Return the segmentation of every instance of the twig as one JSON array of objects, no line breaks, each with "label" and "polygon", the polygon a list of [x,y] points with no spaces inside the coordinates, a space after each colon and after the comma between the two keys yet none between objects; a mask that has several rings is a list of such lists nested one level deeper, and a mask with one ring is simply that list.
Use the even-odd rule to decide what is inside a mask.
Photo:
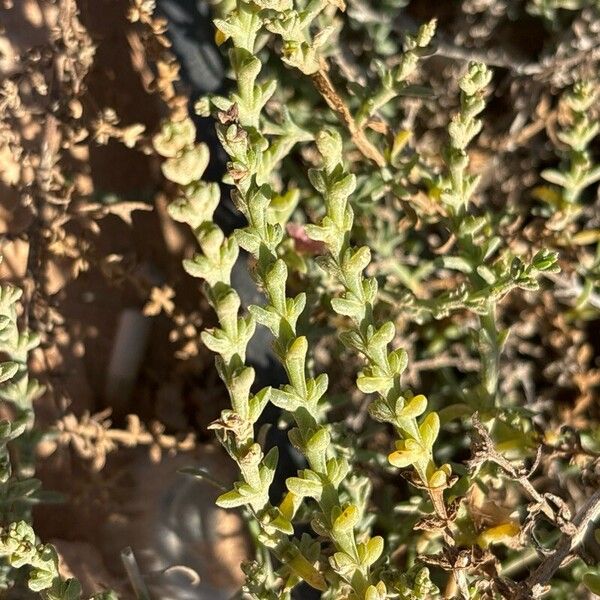
[{"label": "twig", "polygon": [[[510,560],[503,564],[500,570],[502,577],[512,577],[524,569],[532,563],[539,561],[539,552],[537,548],[533,547],[528,547],[523,553]],[[560,537],[560,531],[555,530],[549,535],[548,544],[554,545]]]},{"label": "twig", "polygon": [[586,535],[588,529],[594,521],[600,518],[600,489],[592,495],[576,515],[572,522],[576,529],[571,536],[565,535],[553,553],[544,559],[538,567],[529,577],[526,581],[527,589],[533,591],[539,586],[544,586],[551,579],[554,574],[560,567],[564,560],[581,544]]},{"label": "twig", "polygon": [[352,115],[343,100],[339,95],[328,76],[325,62],[324,61],[321,69],[310,76],[315,86],[332,110],[336,112],[350,133],[353,141],[361,153],[380,167],[384,167],[386,163],[384,156],[381,153],[369,140],[363,130],[357,126]]},{"label": "twig", "polygon": [[189,433],[182,437],[164,434],[164,426],[156,421],[147,429],[141,422],[138,416],[131,414],[127,416],[127,429],[117,429],[111,428],[111,422],[108,418],[112,409],[108,409],[91,416],[87,411],[79,420],[72,414],[66,415],[56,423],[56,438],[55,442],[64,446],[71,444],[80,457],[87,459],[91,459],[93,470],[98,471],[104,467],[107,455],[121,447],[134,447],[140,445],[149,446],[152,460],[159,461],[162,451],[171,452],[186,452],[194,448],[196,444],[194,435]]},{"label": "twig", "polygon": [[495,463],[500,467],[512,478],[521,485],[528,494],[538,505],[540,510],[553,522],[557,519],[554,511],[545,497],[536,490],[527,477],[527,475],[519,472],[508,460],[497,451],[491,438],[487,430],[481,422],[479,418],[479,414],[477,412],[473,415],[472,419],[475,436],[473,436],[473,444],[475,448],[475,456],[471,463],[472,465],[486,461],[490,461]]},{"label": "twig", "polygon": [[470,358],[466,356],[451,356],[443,354],[432,358],[418,360],[412,362],[411,369],[418,372],[421,371],[429,371],[447,367],[453,367],[459,369],[461,372],[476,371],[481,368],[481,364],[479,360]]}]

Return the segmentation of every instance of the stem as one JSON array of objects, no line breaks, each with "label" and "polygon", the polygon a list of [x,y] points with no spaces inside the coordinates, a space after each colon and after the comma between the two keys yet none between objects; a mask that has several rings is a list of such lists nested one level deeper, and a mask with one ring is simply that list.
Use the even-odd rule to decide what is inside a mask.
[{"label": "stem", "polygon": [[323,61],[321,69],[312,75],[311,78],[316,88],[330,107],[339,117],[350,133],[352,140],[363,155],[381,168],[386,165],[386,160],[379,150],[370,142],[362,128],[357,125],[350,111],[343,100],[335,89],[327,74],[326,65]]},{"label": "stem", "polygon": [[530,590],[537,586],[542,586],[548,583],[566,558],[575,551],[582,542],[586,535],[589,528],[600,516],[600,490],[597,490],[582,507],[573,520],[573,525],[577,528],[572,536],[564,535],[559,543],[554,553],[544,559],[538,567],[529,577],[526,581],[527,588]]},{"label": "stem", "polygon": [[492,404],[495,404],[499,378],[500,367],[501,349],[498,343],[498,336],[496,318],[496,303],[491,299],[487,304],[487,309],[486,313],[480,316],[480,320],[482,328],[486,335],[485,346],[482,350],[481,362],[483,369],[482,379],[487,393]]}]

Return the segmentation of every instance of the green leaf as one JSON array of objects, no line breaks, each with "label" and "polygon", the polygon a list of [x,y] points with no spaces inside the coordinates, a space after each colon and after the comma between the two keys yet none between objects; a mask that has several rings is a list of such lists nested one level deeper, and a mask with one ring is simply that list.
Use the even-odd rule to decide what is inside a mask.
[{"label": "green leaf", "polygon": [[[77,580],[72,578],[62,582],[58,577],[53,580],[52,586],[44,592],[44,600],[79,600],[82,592],[81,586]],[[41,577],[36,583],[35,585],[43,585],[52,574],[48,573],[42,572]],[[32,581],[30,577],[29,585],[32,590]],[[42,590],[47,588],[41,587]]]},{"label": "green leaf", "polygon": [[425,458],[427,458],[426,450],[419,442],[413,439],[407,439],[396,443],[397,450],[391,453],[388,457],[389,462],[394,466],[398,468],[405,468],[421,461]]},{"label": "green leaf", "polygon": [[287,369],[290,382],[297,394],[301,397],[306,397],[306,384],[305,379],[306,357],[308,349],[308,343],[306,337],[300,336],[292,342],[287,350],[285,357],[285,362]]},{"label": "green leaf", "polygon": [[8,361],[0,363],[0,384],[12,378],[17,372],[19,368],[19,363],[12,361]]},{"label": "green leaf", "polygon": [[393,386],[393,378],[386,376],[369,376],[361,375],[356,379],[357,386],[361,392],[365,393],[365,394],[378,392],[384,394]]},{"label": "green leaf", "polygon": [[350,505],[344,509],[338,517],[333,521],[333,530],[335,534],[345,533],[352,530],[357,525],[360,515],[358,508],[354,505]]},{"label": "green leaf", "polygon": [[333,309],[337,314],[350,317],[354,319],[359,319],[363,314],[365,309],[364,304],[351,299],[341,298],[332,298],[330,302]]},{"label": "green leaf", "polygon": [[330,127],[326,127],[318,132],[316,136],[316,144],[325,164],[326,170],[328,172],[332,172],[335,167],[342,162],[342,150],[343,148],[341,135],[338,131]]},{"label": "green leaf", "polygon": [[352,174],[348,174],[334,182],[334,184],[330,187],[328,197],[329,195],[329,201],[333,203],[345,200],[353,193],[356,188],[356,177]]},{"label": "green leaf", "polygon": [[324,453],[327,448],[331,442],[331,439],[328,427],[320,427],[315,434],[311,436],[306,445],[307,452],[314,453]]},{"label": "green leaf", "polygon": [[255,256],[258,252],[262,242],[260,237],[255,230],[248,228],[241,229],[237,229],[234,233],[235,238],[240,247]]},{"label": "green leaf", "polygon": [[327,184],[325,178],[325,174],[321,170],[317,169],[309,169],[308,175],[310,182],[316,190],[322,194],[326,192],[327,188]]},{"label": "green leaf", "polygon": [[194,123],[189,117],[180,121],[167,121],[163,122],[160,132],[154,136],[152,140],[154,148],[160,155],[167,158],[171,158],[177,156],[185,147],[193,144],[196,136],[196,129]]},{"label": "green leaf", "polygon": [[383,537],[379,536],[374,536],[366,543],[365,547],[366,553],[365,551],[364,564],[370,566],[376,562],[381,556],[383,552],[384,546],[384,541]]},{"label": "green leaf", "polygon": [[248,399],[250,394],[250,390],[255,378],[255,373],[253,367],[244,367],[233,372],[228,379],[227,384],[230,394],[233,407],[243,419],[248,419]]},{"label": "green leaf", "polygon": [[393,322],[387,321],[373,334],[369,340],[369,345],[375,347],[382,346],[384,347],[388,344],[394,339],[396,331]]},{"label": "green leaf", "polygon": [[440,422],[438,414],[436,412],[432,412],[427,415],[419,426],[419,430],[424,446],[429,449],[432,448],[434,443],[438,436],[440,428]]},{"label": "green leaf", "polygon": [[413,419],[419,416],[425,412],[427,405],[427,398],[423,395],[418,395],[405,402],[404,406],[399,409],[396,408],[398,419]]},{"label": "green leaf", "polygon": [[338,573],[342,574],[351,574],[356,567],[356,562],[351,556],[344,552],[336,552],[330,559],[331,565]]},{"label": "green leaf", "polygon": [[370,585],[367,589],[365,595],[365,600],[386,600],[388,596],[385,584],[381,581],[376,585],[378,586]]},{"label": "green leaf", "polygon": [[449,256],[445,257],[442,257],[438,259],[439,264],[445,268],[455,270],[466,273],[471,273],[473,269],[472,265],[465,259],[459,256]]},{"label": "green leaf", "polygon": [[348,461],[342,457],[340,458],[330,458],[327,462],[326,466],[327,470],[327,476],[331,483],[336,487],[345,479],[349,472],[350,468]]},{"label": "green leaf", "polygon": [[300,497],[310,497],[316,500],[319,500],[322,492],[322,484],[318,481],[297,477],[291,477],[286,479],[286,485],[289,491]]},{"label": "green leaf", "polygon": [[258,392],[249,399],[249,412],[248,417],[251,422],[254,423],[258,420],[264,409],[270,400],[271,394],[273,390],[269,387],[266,387]]},{"label": "green leaf", "polygon": [[279,455],[279,451],[276,445],[270,449],[266,455],[263,460],[263,466],[268,470],[273,473],[275,473],[278,461]]},{"label": "green leaf", "polygon": [[281,321],[281,317],[272,306],[263,307],[255,305],[250,305],[248,309],[251,315],[255,318],[256,322],[268,328],[274,335],[278,334]]},{"label": "green leaf", "polygon": [[327,583],[323,576],[315,568],[312,563],[307,560],[300,552],[296,551],[293,557],[286,561],[286,566],[296,575],[302,580],[307,582],[312,587],[321,591],[326,591],[328,588]]},{"label": "green leaf", "polygon": [[477,274],[489,285],[493,285],[496,281],[496,277],[492,270],[486,265],[482,264],[477,267],[476,270]]},{"label": "green leaf", "polygon": [[226,333],[221,329],[207,329],[202,332],[200,336],[202,341],[207,348],[213,352],[219,354],[224,355],[232,353],[232,344]]},{"label": "green leaf", "polygon": [[329,380],[326,373],[321,373],[315,378],[307,381],[307,396],[308,400],[311,405],[316,405],[326,392],[328,387]]},{"label": "green leaf", "polygon": [[299,408],[300,404],[300,399],[294,392],[290,386],[285,386],[284,389],[280,389],[272,388],[270,397],[270,401],[277,407],[290,412],[293,412]]},{"label": "green leaf", "polygon": [[252,496],[247,495],[243,495],[237,490],[235,489],[220,495],[216,500],[216,503],[219,507],[227,509],[240,507],[251,502]]},{"label": "green leaf", "polygon": [[286,312],[286,283],[288,274],[288,270],[286,264],[282,259],[278,259],[273,263],[266,276],[266,285],[271,302],[280,315],[284,316]]},{"label": "green leaf", "polygon": [[287,535],[294,535],[294,528],[291,522],[287,519],[279,512],[277,516],[268,523],[268,527],[271,527]]},{"label": "green leaf", "polygon": [[208,147],[204,144],[199,144],[183,151],[181,155],[173,158],[168,158],[162,165],[162,171],[164,176],[169,180],[180,185],[187,185],[199,180],[202,176],[209,162],[209,154]]},{"label": "green leaf", "polygon": [[61,583],[58,589],[67,595],[58,598],[77,598],[79,595],[70,595],[75,593],[80,594],[81,590],[77,581],[72,585],[67,582],[57,582],[58,574],[58,558],[56,552],[52,546],[48,545],[43,545],[36,548],[36,556],[33,557],[31,563],[34,568],[30,571],[28,581],[28,586],[32,591],[37,592],[44,590],[50,587],[55,583]]},{"label": "green leaf", "polygon": [[555,273],[560,271],[560,268],[558,264],[558,252],[547,250],[549,249],[542,249],[536,253],[532,260],[532,265],[537,271],[551,272]]},{"label": "green leaf", "polygon": [[405,370],[408,364],[408,354],[403,348],[399,348],[389,353],[388,357],[388,361],[391,369],[393,373],[397,375],[401,375]]},{"label": "green leaf", "polygon": [[371,258],[371,251],[367,246],[363,246],[353,251],[350,248],[347,252],[342,265],[342,268],[352,274],[360,274],[369,265]]}]

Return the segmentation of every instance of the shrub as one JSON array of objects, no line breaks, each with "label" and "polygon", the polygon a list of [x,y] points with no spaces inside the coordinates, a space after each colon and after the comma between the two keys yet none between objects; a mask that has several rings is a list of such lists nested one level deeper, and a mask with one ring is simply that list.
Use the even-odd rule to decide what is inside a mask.
[{"label": "shrub", "polygon": [[[592,359],[599,314],[598,196],[593,187],[600,178],[596,160],[598,82],[583,65],[565,85],[565,68],[492,58],[436,40],[437,19],[423,20],[400,38],[393,20],[406,3],[396,0],[239,0],[214,2],[215,40],[228,56],[230,91],[200,98],[193,108],[199,117],[212,117],[220,145],[228,158],[223,184],[202,177],[211,161],[209,146],[198,140],[197,126],[169,81],[157,88],[170,113],[143,149],[161,158],[162,173],[173,197],[167,211],[173,220],[189,225],[199,247],[195,256],[183,260],[185,272],[199,279],[217,322],[201,331],[202,344],[215,355],[215,365],[231,404],[210,427],[238,469],[238,480],[217,499],[218,507],[240,511],[257,532],[255,557],[244,565],[243,597],[266,600],[290,598],[313,587],[324,599],[383,600],[387,598],[556,598],[599,592],[598,540],[593,541],[593,524],[600,516],[600,439],[597,404],[598,371]],[[2,475],[6,525],[0,532],[0,554],[16,569],[29,565],[28,586],[46,598],[79,598],[79,583],[59,577],[56,551],[38,543],[29,522],[28,498],[33,498],[38,484],[23,473],[11,476],[7,445],[32,444],[32,401],[42,390],[27,376],[27,353],[38,339],[26,329],[18,329],[15,287],[3,287],[1,300],[1,397],[14,408],[12,417],[2,423]],[[490,1],[495,9],[478,11],[472,2],[464,2],[475,16],[510,13],[515,20],[540,19],[548,31],[578,31],[570,25],[581,15],[586,22],[599,23],[596,5],[586,3],[529,2],[526,6]],[[266,442],[262,433],[263,413],[269,404],[279,410],[275,427],[285,429],[304,466],[285,479],[285,493],[278,498],[274,484],[281,477],[277,446]],[[288,381],[282,386],[257,387],[249,346],[257,328],[268,328],[275,353]],[[507,108],[493,105],[510,72],[521,104],[508,135],[492,119]],[[523,126],[524,96],[542,80],[548,87],[564,88],[556,98],[545,95],[545,113]],[[246,307],[231,278],[235,265],[244,264],[260,290],[260,300]],[[229,194],[247,223],[228,235],[214,217],[219,203]],[[551,122],[551,145],[544,140],[530,172],[509,170],[532,148],[524,146]],[[151,29],[159,42],[162,28],[152,17],[153,3],[135,0],[129,18]],[[440,58],[460,56],[451,70]],[[105,134],[129,144],[119,129]],[[213,480],[212,475],[192,469],[188,473]]]}]

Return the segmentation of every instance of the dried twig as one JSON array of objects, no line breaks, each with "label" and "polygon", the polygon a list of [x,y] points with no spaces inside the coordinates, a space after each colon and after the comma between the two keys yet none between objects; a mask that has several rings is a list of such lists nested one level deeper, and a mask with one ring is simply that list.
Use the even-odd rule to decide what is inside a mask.
[{"label": "dried twig", "polygon": [[184,452],[193,449],[196,444],[194,434],[188,434],[184,437],[168,435],[164,434],[164,426],[157,422],[152,424],[149,429],[144,426],[136,415],[127,415],[127,429],[120,429],[112,428],[109,418],[112,410],[108,409],[91,416],[87,411],[79,420],[72,414],[67,415],[57,422],[56,427],[58,431],[56,442],[62,445],[71,445],[82,458],[90,459],[94,470],[100,470],[104,467],[107,455],[121,447],[135,447],[139,445],[149,446],[151,458],[157,463],[160,459],[163,451],[170,452]]},{"label": "dried twig", "polygon": [[[555,512],[550,505],[547,499],[535,489],[528,478],[532,473],[524,473],[518,470],[503,456],[497,451],[493,442],[487,430],[482,423],[477,412],[472,417],[474,432],[472,442],[474,458],[469,462],[473,467],[487,461],[493,462],[503,469],[510,477],[521,485],[521,486],[536,503],[536,508],[542,511],[551,521],[556,522],[556,517]],[[532,471],[536,468],[538,462],[537,459]]]},{"label": "dried twig", "polygon": [[534,572],[530,575],[526,581],[527,590],[535,597],[543,592],[543,588],[548,582],[566,559],[573,553],[582,542],[586,535],[589,528],[600,516],[600,490],[597,490],[588,500],[576,515],[572,521],[575,528],[573,535],[564,535],[554,552],[545,558]]},{"label": "dried twig", "polygon": [[327,103],[338,115],[350,133],[353,141],[362,154],[380,167],[384,167],[386,163],[384,156],[381,153],[369,140],[363,130],[357,126],[351,113],[343,100],[335,89],[328,75],[325,62],[323,62],[321,69],[312,75],[311,78],[315,86]]}]

